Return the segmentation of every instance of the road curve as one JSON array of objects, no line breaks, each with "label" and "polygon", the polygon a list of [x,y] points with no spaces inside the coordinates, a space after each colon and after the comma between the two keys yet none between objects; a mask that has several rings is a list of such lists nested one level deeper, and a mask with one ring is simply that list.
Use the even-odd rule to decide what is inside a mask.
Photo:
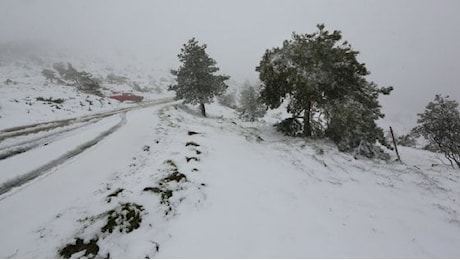
[{"label": "road curve", "polygon": [[38,123],[27,125],[13,127],[0,130],[0,142],[8,138],[15,137],[48,130],[68,125],[74,123],[85,122],[97,118],[101,118],[125,112],[137,109],[145,108],[151,106],[162,104],[174,101],[174,98],[165,98],[161,99],[143,102],[135,106],[124,108],[103,112],[88,115],[80,117],[71,118],[53,121]]},{"label": "road curve", "polygon": [[[127,123],[127,112],[152,106],[175,102],[174,98],[165,98],[152,101],[144,102],[136,106],[109,111],[81,117],[42,123],[38,125],[44,126],[52,124],[55,124],[54,128],[59,127],[59,123],[63,124],[67,124],[79,122],[84,122],[96,119],[100,119],[117,114],[120,114],[121,118],[119,122],[114,126],[98,135],[98,136],[80,145],[74,149],[51,161],[29,172],[0,184],[0,196],[10,191],[14,188],[18,187],[44,174],[50,170],[62,164],[71,158],[82,153],[89,148],[95,145],[108,136],[115,132],[124,125]],[[8,129],[0,131],[0,135],[7,133],[13,133],[9,137],[24,135],[34,131],[30,129],[36,128],[37,124],[31,125],[20,127],[16,127],[12,130]],[[6,197],[0,197],[0,201]]]},{"label": "road curve", "polygon": [[74,149],[64,154],[58,158],[38,168],[16,178],[8,181],[0,185],[0,195],[5,193],[16,187],[18,187],[38,177],[53,168],[63,163],[69,159],[83,152],[87,149],[93,146],[108,136],[116,131],[121,127],[126,124],[126,112],[123,112],[119,123],[107,130],[103,132],[96,137],[80,145]]}]

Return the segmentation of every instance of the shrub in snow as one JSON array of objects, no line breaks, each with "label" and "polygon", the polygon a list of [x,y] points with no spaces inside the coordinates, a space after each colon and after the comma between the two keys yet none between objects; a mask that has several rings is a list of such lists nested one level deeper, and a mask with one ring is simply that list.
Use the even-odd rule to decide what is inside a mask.
[{"label": "shrub in snow", "polygon": [[252,122],[259,118],[264,116],[266,112],[266,108],[264,104],[260,102],[259,95],[253,86],[248,85],[247,84],[240,94],[240,105],[239,109],[240,113],[240,117],[245,120]]},{"label": "shrub in snow", "polygon": [[375,121],[384,116],[380,111],[378,99],[379,94],[388,94],[392,91],[392,87],[378,88],[376,84],[369,82],[365,78],[369,73],[364,64],[357,61],[358,52],[353,50],[347,42],[339,42],[342,36],[340,31],[328,32],[323,25],[318,25],[319,31],[312,34],[300,35],[293,33],[291,40],[284,41],[282,46],[266,51],[257,69],[262,84],[261,95],[262,101],[270,108],[277,108],[286,100],[288,100],[287,112],[294,118],[302,120],[302,135],[306,137],[315,136],[319,137],[326,136],[332,139],[345,150],[349,150],[358,146],[362,140],[373,143],[377,140],[383,140],[383,131],[375,125]]},{"label": "shrub in snow", "polygon": [[80,254],[80,257],[84,257],[89,259],[93,259],[97,257],[100,249],[97,243],[99,238],[91,239],[87,243],[81,238],[76,238],[75,240],[75,244],[68,244],[64,247],[58,251],[59,255],[63,258],[64,258],[68,259],[77,254]]},{"label": "shrub in snow", "polygon": [[359,156],[363,156],[367,158],[375,158],[383,160],[390,160],[390,155],[387,153],[380,147],[374,144],[372,144],[366,141],[361,141],[357,148],[354,149],[355,153],[355,157]]},{"label": "shrub in snow", "polygon": [[61,79],[57,79],[58,83],[70,84],[75,86],[81,91],[85,93],[100,96],[104,96],[100,90],[100,85],[97,79],[94,78],[91,73],[83,71],[78,71],[69,63],[65,64],[61,62],[59,63],[53,63],[53,67],[58,73]]},{"label": "shrub in snow", "polygon": [[133,203],[124,203],[109,211],[105,214],[106,216],[106,224],[101,228],[101,232],[106,233],[106,232],[111,233],[114,231],[129,233],[139,228],[142,221],[141,213],[144,209],[143,206]]},{"label": "shrub in snow", "polygon": [[460,168],[460,113],[458,109],[458,102],[454,100],[450,100],[448,95],[444,98],[440,95],[436,95],[434,100],[427,105],[424,112],[420,114],[418,114],[419,118],[417,122],[419,124],[411,131],[414,133],[422,136],[428,140],[431,147],[437,147],[439,151],[441,151],[449,161],[454,168],[454,162]]},{"label": "shrub in snow", "polygon": [[176,92],[176,99],[184,99],[184,103],[199,104],[203,116],[206,116],[205,104],[211,102],[215,96],[221,95],[228,87],[224,82],[231,77],[224,75],[214,75],[219,69],[216,65],[216,61],[210,57],[205,51],[207,44],[199,45],[195,38],[191,38],[186,44],[184,44],[178,57],[182,64],[178,70],[171,70],[172,75],[176,77],[176,84],[169,86],[169,90],[172,90]]},{"label": "shrub in snow", "polygon": [[400,136],[397,138],[398,142],[399,145],[409,147],[415,148],[417,144],[416,139],[412,134],[406,134],[408,135],[404,135]]},{"label": "shrub in snow", "polygon": [[51,103],[62,104],[65,100],[60,98],[54,99],[51,97],[49,98],[37,97],[36,100],[39,101]]},{"label": "shrub in snow", "polygon": [[292,136],[294,137],[301,136],[302,134],[302,124],[295,118],[288,118],[275,125],[275,126],[277,130],[288,136]]}]

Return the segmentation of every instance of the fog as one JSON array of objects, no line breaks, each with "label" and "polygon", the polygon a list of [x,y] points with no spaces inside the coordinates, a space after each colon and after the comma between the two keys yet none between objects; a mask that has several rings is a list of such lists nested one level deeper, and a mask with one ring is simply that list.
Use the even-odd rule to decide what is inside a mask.
[{"label": "fog", "polygon": [[360,51],[359,60],[365,62],[371,73],[369,79],[382,86],[394,86],[395,90],[392,95],[381,99],[388,120],[395,122],[409,119],[414,123],[415,113],[423,111],[424,107],[438,92],[460,100],[460,64],[460,37],[458,33],[460,1],[454,0],[379,0],[319,1],[281,0],[169,0],[162,1],[79,0],[0,0],[0,43],[11,43],[28,41],[39,42],[47,46],[64,47],[78,53],[93,53],[122,56],[126,59],[148,61],[152,66],[167,70],[178,66],[177,55],[183,43],[193,37],[208,45],[208,52],[217,62],[222,72],[239,81],[249,80],[255,82],[257,78],[255,68],[266,49],[282,45],[283,40],[288,39],[293,31],[300,33],[310,33],[316,31],[316,24],[324,23],[329,30],[341,30],[345,39],[351,43],[354,49]]}]

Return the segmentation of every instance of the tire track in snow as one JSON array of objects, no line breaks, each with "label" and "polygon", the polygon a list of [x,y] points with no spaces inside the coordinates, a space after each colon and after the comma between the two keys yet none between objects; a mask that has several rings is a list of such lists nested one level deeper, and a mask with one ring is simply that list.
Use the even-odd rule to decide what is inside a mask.
[{"label": "tire track in snow", "polygon": [[137,109],[140,109],[148,107],[166,103],[174,101],[173,97],[160,99],[151,101],[147,101],[135,106],[122,108],[114,110],[87,115],[79,117],[46,122],[38,123],[27,125],[14,127],[0,130],[0,141],[13,137],[36,133],[72,124],[73,123],[85,122],[97,118],[102,118],[113,115]]},{"label": "tire track in snow", "polygon": [[[65,129],[54,131],[45,135],[34,138],[30,140],[20,142],[0,148],[0,161],[28,151],[37,147],[41,145],[46,145],[57,140],[61,136],[66,133],[77,130],[79,129],[98,122],[106,117],[100,117],[91,119],[84,123],[76,126],[72,126],[72,124],[59,126],[54,129],[62,127]],[[70,125],[72,127],[65,128]]]},{"label": "tire track in snow", "polygon": [[[60,120],[34,124],[21,126],[0,130],[0,142],[6,139],[21,136],[25,136],[31,134],[36,134],[45,131],[51,131],[60,128],[65,128],[30,140],[17,143],[4,147],[0,147],[0,160],[6,159],[13,156],[26,152],[44,143],[49,142],[46,140],[53,136],[59,135],[85,126],[91,123],[95,120],[100,120],[107,117],[137,109],[145,108],[151,106],[167,103],[173,101],[171,98],[166,98],[157,100],[145,102],[135,106],[97,113],[80,117]],[[81,123],[84,125],[67,128],[66,127]]]},{"label": "tire track in snow", "polygon": [[[121,119],[119,123],[107,130],[98,135],[97,137],[80,145],[74,149],[68,152],[56,159],[30,172],[9,181],[7,181],[0,186],[0,195],[5,193],[16,187],[23,185],[45,173],[50,170],[62,164],[68,160],[74,157],[100,142],[105,138],[113,133],[127,123],[126,114],[128,112],[124,112],[120,115]],[[4,198],[0,198],[1,201]]]}]

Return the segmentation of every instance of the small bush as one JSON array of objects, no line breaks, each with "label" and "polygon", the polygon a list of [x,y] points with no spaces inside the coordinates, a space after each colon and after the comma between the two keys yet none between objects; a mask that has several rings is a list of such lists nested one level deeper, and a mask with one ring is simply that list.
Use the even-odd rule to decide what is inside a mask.
[{"label": "small bush", "polygon": [[174,181],[176,181],[178,183],[182,181],[182,180],[187,181],[187,176],[177,171],[174,171],[169,175],[160,180],[160,183],[164,183],[162,184],[168,183]]},{"label": "small bush", "polygon": [[59,84],[63,84],[62,83],[75,86],[77,87],[77,89],[85,93],[99,96],[103,96],[103,95],[100,89],[100,85],[98,82],[98,80],[93,77],[92,74],[84,71],[78,71],[73,67],[71,63],[65,64],[61,62],[59,63],[54,63],[53,67],[58,73],[61,79],[57,78],[56,79]]},{"label": "small bush", "polygon": [[37,101],[48,102],[52,103],[61,104],[64,102],[64,99],[59,99],[61,98],[56,99],[50,98],[52,97],[48,98],[38,97],[36,99]]},{"label": "small bush", "polygon": [[87,243],[85,243],[83,239],[79,238],[76,238],[75,244],[68,244],[63,248],[58,251],[59,255],[64,258],[71,258],[74,254],[85,251],[84,252],[83,257],[86,257],[92,259],[97,257],[99,251],[99,247],[97,244],[98,239],[92,239]]},{"label": "small bush", "polygon": [[454,162],[460,170],[460,112],[458,108],[459,105],[457,101],[449,99],[449,96],[443,97],[440,95],[436,95],[434,101],[430,102],[426,107],[424,113],[418,114],[419,118],[417,122],[419,125],[412,130],[413,133],[423,137],[428,140],[430,145],[429,147],[441,151],[454,168]]},{"label": "small bush", "polygon": [[366,141],[361,141],[358,147],[354,149],[355,153],[355,158],[357,156],[356,155],[363,156],[370,159],[371,158],[375,158],[387,161],[390,160],[390,155],[383,150],[382,148],[372,144]]},{"label": "small bush", "polygon": [[115,230],[119,230],[119,232],[123,232],[128,233],[132,232],[134,230],[139,228],[142,221],[142,217],[141,217],[140,213],[144,210],[142,206],[134,203],[125,203],[110,211],[106,213],[107,221],[105,225],[101,228],[101,232],[105,233],[106,232],[112,233]]},{"label": "small bush", "polygon": [[407,147],[411,147],[415,148],[416,146],[416,139],[410,134],[406,135],[403,135],[398,137],[397,142],[399,145]]},{"label": "small bush", "polygon": [[295,137],[302,136],[303,127],[301,123],[295,118],[288,118],[275,125],[276,129],[281,132],[285,135],[287,136],[291,136]]}]

